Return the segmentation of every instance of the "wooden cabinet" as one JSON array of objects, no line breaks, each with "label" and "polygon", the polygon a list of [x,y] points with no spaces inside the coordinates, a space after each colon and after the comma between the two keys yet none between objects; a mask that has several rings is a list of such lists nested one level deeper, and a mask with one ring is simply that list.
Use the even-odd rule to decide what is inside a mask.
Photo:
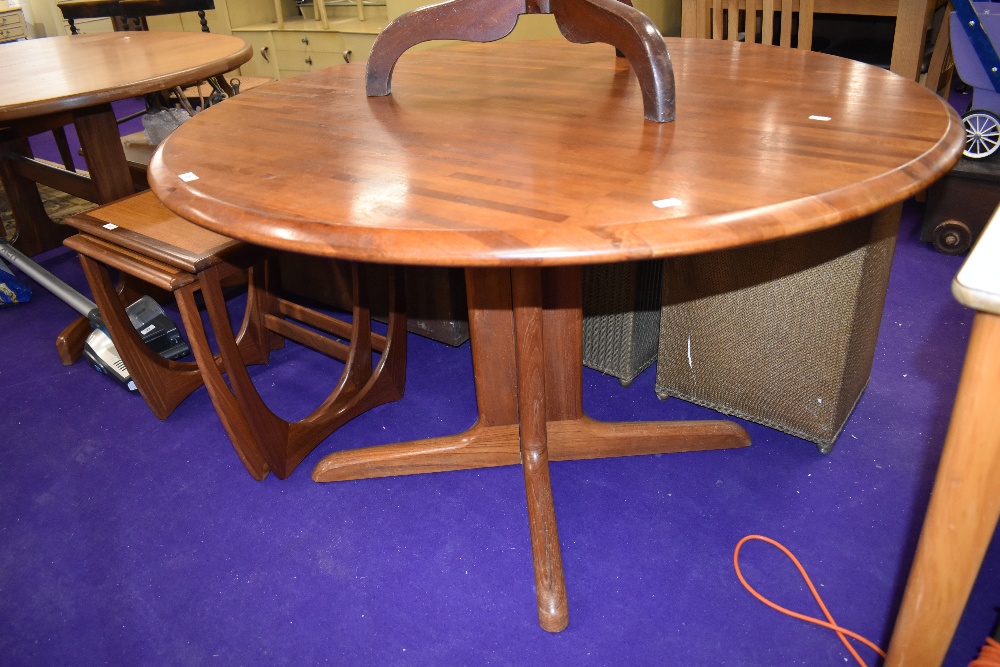
[{"label": "wooden cabinet", "polygon": [[275,79],[279,78],[279,72],[276,57],[276,50],[272,31],[245,31],[238,29],[234,29],[232,34],[243,39],[252,45],[254,53],[252,59],[240,67],[240,71],[243,76],[265,77]]},{"label": "wooden cabinet", "polygon": [[345,63],[344,55],[346,48],[342,34],[334,32],[314,32],[282,31],[273,34],[280,77],[288,76]]},{"label": "wooden cabinet", "polygon": [[[294,0],[215,0],[216,9],[206,13],[211,31],[233,34],[252,44],[255,56],[239,70],[243,76],[259,76],[283,78],[350,62],[363,62],[367,60],[376,36],[391,20],[408,11],[430,4],[435,0],[363,0],[360,11],[356,0],[326,0],[324,17],[314,2],[299,7]],[[513,34],[506,39],[536,39],[556,37],[560,34],[551,15],[527,15],[521,17]],[[197,15],[192,13],[150,18],[148,22],[151,30],[201,30]],[[417,48],[436,46],[447,42],[420,44]],[[641,0],[654,5],[660,0]]]},{"label": "wooden cabinet", "polygon": [[25,23],[22,11],[18,8],[4,9],[0,11],[0,43],[11,42],[27,38],[25,27]]}]

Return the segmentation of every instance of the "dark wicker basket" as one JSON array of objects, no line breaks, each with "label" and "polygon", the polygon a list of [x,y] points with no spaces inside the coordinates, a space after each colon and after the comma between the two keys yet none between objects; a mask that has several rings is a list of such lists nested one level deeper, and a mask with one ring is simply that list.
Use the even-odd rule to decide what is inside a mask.
[{"label": "dark wicker basket", "polygon": [[662,310],[656,384],[659,397],[674,396],[784,431],[816,443],[822,452],[829,452],[869,380],[901,211],[896,205],[873,216],[808,235],[748,247],[665,260]]},{"label": "dark wicker basket", "polygon": [[628,386],[639,373],[652,364],[657,355],[660,315],[660,296],[662,265],[660,260],[646,261],[587,267],[583,269],[583,365],[617,377],[623,386]]}]

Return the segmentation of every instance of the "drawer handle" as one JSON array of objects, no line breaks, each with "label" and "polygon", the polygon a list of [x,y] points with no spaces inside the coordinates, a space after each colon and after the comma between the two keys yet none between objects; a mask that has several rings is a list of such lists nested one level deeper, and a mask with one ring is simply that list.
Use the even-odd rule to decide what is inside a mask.
[{"label": "drawer handle", "polygon": [[311,66],[313,63],[311,57],[306,57],[305,62],[306,64]]},{"label": "drawer handle", "polygon": [[309,39],[307,35],[306,37],[302,37],[301,42],[306,45],[309,45]]},{"label": "drawer handle", "polygon": [[260,49],[260,54],[265,61],[265,62],[270,63],[269,56],[268,57],[269,47],[265,46]]},{"label": "drawer handle", "polygon": [[351,61],[352,56],[352,52],[351,50],[347,50],[342,53],[345,62],[349,64]]}]

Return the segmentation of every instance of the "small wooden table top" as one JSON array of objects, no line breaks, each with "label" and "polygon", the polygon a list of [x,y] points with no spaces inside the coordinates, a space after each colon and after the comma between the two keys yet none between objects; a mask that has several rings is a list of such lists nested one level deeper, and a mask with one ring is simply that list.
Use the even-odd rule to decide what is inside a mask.
[{"label": "small wooden table top", "polygon": [[150,186],[169,209],[213,231],[270,247],[364,262],[465,266],[479,421],[462,434],[335,452],[316,465],[313,480],[330,481],[518,464],[523,466],[540,625],[551,632],[567,627],[568,609],[548,466],[550,461],[726,448],[750,444],[745,429],[730,421],[608,423],[592,421],[582,410],[582,323],[580,265],[694,253],[774,239],[828,227],[881,210],[924,188],[944,173],[959,156],[964,139],[962,123],[946,103],[912,81],[859,63],[804,51],[703,40],[667,40],[676,80],[676,122],[643,121],[643,102],[637,79],[609,45],[582,46],[558,41],[466,45],[405,54],[396,66],[391,97],[366,98],[364,67],[350,64],[290,79],[228,101],[184,124],[161,145],[150,166]]},{"label": "small wooden table top", "polygon": [[[250,45],[233,36],[193,33],[116,32],[87,35],[53,37],[0,45],[0,176],[18,226],[17,247],[30,256],[58,245],[65,234],[49,221],[34,184],[41,183],[101,205],[135,192],[133,182],[121,143],[111,102],[187,84],[233,70],[253,56]],[[50,130],[55,131],[63,161],[72,168],[63,170],[33,160],[27,136]],[[86,159],[89,178],[77,172],[61,127],[74,124]]]},{"label": "small wooden table top", "polygon": [[251,46],[239,38],[224,35],[193,33],[114,32],[84,35],[62,36],[17,42],[0,46],[0,125],[19,119],[103,103],[167,89],[236,69],[253,55]]}]

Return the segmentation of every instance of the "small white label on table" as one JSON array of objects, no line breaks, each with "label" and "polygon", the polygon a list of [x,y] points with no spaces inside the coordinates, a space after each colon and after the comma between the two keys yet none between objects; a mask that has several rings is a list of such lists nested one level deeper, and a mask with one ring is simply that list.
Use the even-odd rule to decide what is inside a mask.
[{"label": "small white label on table", "polygon": [[179,177],[182,181],[186,182],[190,182],[196,180],[198,180],[198,176],[192,172],[185,172],[187,173],[180,174]]},{"label": "small white label on table", "polygon": [[810,115],[809,118],[811,120],[826,122],[830,121],[832,117],[820,115]]},{"label": "small white label on table", "polygon": [[651,203],[658,208],[667,208],[677,206],[681,204],[681,200],[674,198],[668,198],[666,199],[656,200]]}]

